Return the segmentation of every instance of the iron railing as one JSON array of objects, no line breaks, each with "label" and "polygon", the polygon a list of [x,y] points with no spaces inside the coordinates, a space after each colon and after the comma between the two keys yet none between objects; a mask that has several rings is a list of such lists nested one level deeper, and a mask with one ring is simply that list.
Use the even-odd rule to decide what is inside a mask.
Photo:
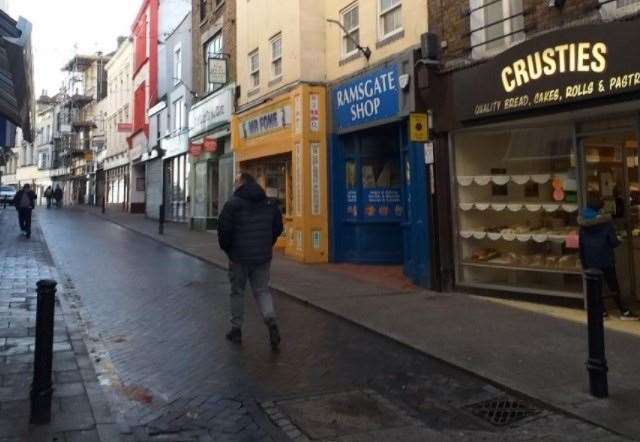
[{"label": "iron railing", "polygon": [[[508,32],[503,32],[498,36],[487,39],[483,39],[479,43],[471,44],[466,48],[468,52],[479,47],[485,46],[494,42],[504,40],[509,37],[515,35],[528,32],[531,28],[526,26],[526,17],[531,14],[533,8],[527,8],[519,12],[500,19],[485,23],[481,26],[471,29],[471,23],[469,26],[469,31],[463,34],[463,38],[468,38],[471,43],[474,39],[474,35],[501,24],[511,22],[515,27],[520,17],[522,20],[522,25],[517,29],[513,29]],[[487,8],[496,4],[503,4],[504,0],[490,0],[477,7],[463,10],[462,15],[463,18],[470,17],[475,13],[482,12]]]}]

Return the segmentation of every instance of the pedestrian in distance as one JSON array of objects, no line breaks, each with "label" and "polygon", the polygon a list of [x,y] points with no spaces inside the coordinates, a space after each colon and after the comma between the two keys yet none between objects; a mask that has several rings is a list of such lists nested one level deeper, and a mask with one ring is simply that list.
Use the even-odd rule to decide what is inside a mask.
[{"label": "pedestrian in distance", "polygon": [[[587,208],[583,210],[579,219],[580,228],[579,235],[579,254],[583,269],[594,269],[602,271],[604,280],[620,311],[620,320],[637,320],[638,318],[622,300],[621,290],[618,282],[615,261],[615,248],[620,245],[612,220],[611,215],[601,212],[603,206],[600,201],[590,201]],[[604,317],[609,317],[605,306]]]},{"label": "pedestrian in distance", "polygon": [[22,189],[17,192],[14,198],[14,205],[18,213],[18,217],[20,228],[27,239],[31,237],[31,223],[32,211],[35,207],[35,203],[37,199],[37,196],[29,184],[25,184]]},{"label": "pedestrian in distance", "polygon": [[53,196],[55,200],[56,206],[58,208],[62,208],[63,192],[59,184],[57,184],[55,189],[53,193]]},{"label": "pedestrian in distance", "polygon": [[277,202],[266,197],[265,192],[252,175],[242,172],[236,179],[234,194],[224,206],[219,218],[218,231],[219,244],[229,258],[229,277],[231,285],[230,301],[231,319],[231,329],[225,337],[235,343],[241,343],[244,314],[244,295],[247,281],[249,281],[256,302],[269,331],[270,343],[273,351],[277,351],[281,340],[272,295],[269,288],[270,272],[274,244],[283,231],[282,215]]},{"label": "pedestrian in distance", "polygon": [[48,186],[44,193],[44,196],[46,200],[46,205],[47,209],[50,209],[52,204],[53,192],[53,190],[51,186]]}]

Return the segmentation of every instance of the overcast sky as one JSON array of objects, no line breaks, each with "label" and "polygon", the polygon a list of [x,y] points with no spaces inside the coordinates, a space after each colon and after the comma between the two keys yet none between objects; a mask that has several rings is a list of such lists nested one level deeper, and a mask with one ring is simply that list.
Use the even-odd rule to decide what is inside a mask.
[{"label": "overcast sky", "polygon": [[130,27],[143,0],[9,0],[9,9],[11,17],[23,16],[33,24],[33,35],[35,91],[36,98],[44,88],[51,94],[57,93],[64,77],[61,68],[75,53],[74,45],[77,45],[77,53],[90,54],[100,50],[107,54],[116,49],[118,35],[130,35]]}]

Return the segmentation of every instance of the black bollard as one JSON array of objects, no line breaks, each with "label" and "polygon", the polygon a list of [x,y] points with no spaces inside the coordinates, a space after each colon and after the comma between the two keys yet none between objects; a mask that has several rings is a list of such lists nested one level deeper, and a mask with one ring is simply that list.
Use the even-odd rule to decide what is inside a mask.
[{"label": "black bollard", "polygon": [[165,209],[164,204],[159,205],[159,234],[162,235],[164,234],[165,211]]},{"label": "black bollard", "polygon": [[50,280],[39,280],[37,284],[37,303],[35,347],[33,380],[31,390],[31,424],[45,424],[51,421],[52,378],[53,341],[54,333],[54,313],[55,305],[56,281]]},{"label": "black bollard", "polygon": [[106,211],[106,197],[103,196],[102,198],[102,202],[101,209],[103,215]]},{"label": "black bollard", "polygon": [[589,356],[586,364],[589,375],[591,394],[595,397],[600,398],[604,398],[608,397],[608,385],[607,374],[608,368],[605,353],[604,326],[603,319],[604,306],[602,297],[603,281],[603,275],[601,271],[593,269],[585,270],[586,284],[586,294],[588,321],[588,346]]}]

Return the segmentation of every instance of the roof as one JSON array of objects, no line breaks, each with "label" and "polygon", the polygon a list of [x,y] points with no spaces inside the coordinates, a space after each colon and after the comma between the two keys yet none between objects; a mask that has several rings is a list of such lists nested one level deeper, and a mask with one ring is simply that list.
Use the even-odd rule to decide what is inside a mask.
[{"label": "roof", "polygon": [[63,71],[76,72],[83,72],[90,68],[93,64],[93,63],[101,60],[106,63],[111,57],[111,55],[97,55],[76,55],[63,66],[61,70]]}]

